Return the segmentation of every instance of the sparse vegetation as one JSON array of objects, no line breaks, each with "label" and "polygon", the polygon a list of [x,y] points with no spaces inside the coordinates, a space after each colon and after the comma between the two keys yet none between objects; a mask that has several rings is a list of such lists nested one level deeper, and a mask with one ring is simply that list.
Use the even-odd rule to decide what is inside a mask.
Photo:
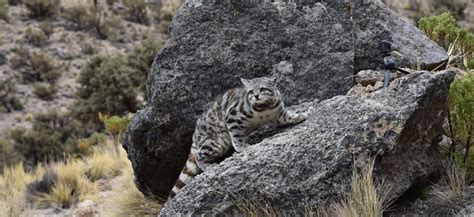
[{"label": "sparse vegetation", "polygon": [[23,109],[23,106],[21,102],[16,97],[16,85],[13,80],[12,78],[4,80],[0,80],[0,103],[2,107],[0,111],[13,112],[11,111],[19,110]]},{"label": "sparse vegetation", "polygon": [[78,129],[77,124],[73,119],[66,114],[61,114],[51,111],[49,112],[35,115],[32,122],[32,129],[27,129],[19,127],[9,131],[9,138],[13,141],[13,145],[16,151],[20,153],[24,156],[29,167],[33,167],[38,163],[63,158],[66,153],[74,153],[77,149],[75,142],[80,134],[81,129]]},{"label": "sparse vegetation", "polygon": [[33,52],[29,60],[29,64],[32,69],[31,74],[26,74],[26,80],[35,81],[49,82],[50,84],[54,84],[59,77],[61,76],[61,72],[55,62],[53,58],[46,54],[41,52]]},{"label": "sparse vegetation", "polygon": [[29,43],[33,45],[38,47],[42,47],[46,45],[48,40],[46,34],[41,30],[42,29],[29,27],[26,31],[25,34],[25,40]]},{"label": "sparse vegetation", "polygon": [[43,32],[46,36],[48,39],[50,35],[54,33],[54,27],[51,21],[47,20],[45,21],[40,22],[39,27]]},{"label": "sparse vegetation", "polygon": [[92,9],[90,15],[87,16],[86,22],[89,28],[90,28],[95,32],[99,39],[105,39],[114,40],[116,37],[116,30],[120,25],[120,20],[118,17],[109,15],[109,16],[103,12],[101,8],[94,8],[96,9]]},{"label": "sparse vegetation", "polygon": [[64,9],[64,12],[60,14],[66,21],[70,22],[71,26],[71,29],[78,31],[87,29],[89,25],[88,21],[88,17],[91,13],[90,9],[85,6],[81,4],[78,4]]},{"label": "sparse vegetation", "polygon": [[3,169],[14,165],[18,163],[23,161],[24,159],[22,155],[15,151],[13,145],[12,145],[8,142],[4,140],[0,139],[0,159],[2,159],[0,162],[0,174],[3,170]]},{"label": "sparse vegetation", "polygon": [[23,2],[26,7],[29,11],[29,16],[33,18],[45,18],[54,16],[57,12],[58,7],[60,4],[60,0],[28,0]]},{"label": "sparse vegetation", "polygon": [[57,90],[56,86],[55,85],[47,84],[41,84],[39,83],[34,85],[34,94],[39,98],[46,101],[50,101],[54,99],[54,95],[56,94]]},{"label": "sparse vegetation", "polygon": [[123,0],[123,4],[127,7],[127,14],[126,19],[131,20],[129,21],[135,22],[146,25],[150,24],[149,23],[148,15],[147,10],[147,3],[143,0]]}]

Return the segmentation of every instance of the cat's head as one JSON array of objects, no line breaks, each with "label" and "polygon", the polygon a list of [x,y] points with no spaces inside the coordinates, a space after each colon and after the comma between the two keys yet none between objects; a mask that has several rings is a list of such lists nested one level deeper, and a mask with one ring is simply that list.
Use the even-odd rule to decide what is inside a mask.
[{"label": "cat's head", "polygon": [[277,82],[277,76],[273,76],[271,77],[266,77],[254,78],[249,80],[241,78],[241,82],[243,83],[247,98],[247,99],[252,107],[253,108],[261,111],[266,109],[273,108],[278,105],[281,101],[281,95],[276,86]]}]

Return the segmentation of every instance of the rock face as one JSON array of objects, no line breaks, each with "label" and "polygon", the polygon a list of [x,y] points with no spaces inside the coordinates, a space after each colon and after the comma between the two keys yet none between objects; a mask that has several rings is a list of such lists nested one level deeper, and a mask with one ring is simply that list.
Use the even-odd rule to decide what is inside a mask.
[{"label": "rock face", "polygon": [[[412,26],[396,29],[400,26],[411,25],[404,22],[378,2],[356,3],[351,6],[344,1],[303,1],[299,3],[284,3],[280,2],[256,4],[257,1],[211,1],[189,0],[180,10],[172,22],[170,38],[156,57],[147,81],[148,105],[136,115],[130,124],[123,142],[133,166],[138,187],[145,195],[166,198],[178,175],[188,154],[195,122],[198,116],[203,112],[205,105],[227,90],[240,85],[239,79],[263,76],[277,73],[281,75],[280,88],[285,97],[285,104],[292,105],[315,99],[326,99],[346,93],[353,85],[353,76],[356,69],[380,67],[381,58],[378,46],[380,41],[390,42],[406,57],[423,57],[400,62],[404,65],[416,62],[422,65],[436,65],[448,59],[446,53]],[[383,21],[383,25],[378,25],[379,19]],[[371,12],[367,16],[362,14]]]},{"label": "rock face", "polygon": [[286,212],[298,212],[305,206],[317,207],[328,198],[344,195],[351,173],[351,166],[356,158],[362,155],[377,156],[374,169],[377,179],[383,179],[392,185],[390,199],[396,199],[415,182],[436,170],[439,160],[438,144],[442,135],[442,123],[445,118],[449,85],[454,77],[454,73],[448,70],[440,73],[420,72],[393,81],[389,87],[361,97],[351,96],[339,96],[317,103],[310,102],[297,106],[308,109],[310,115],[307,121],[285,129],[240,153],[226,159],[217,167],[198,176],[171,200],[166,203],[161,212],[160,216],[174,216],[179,213],[196,215],[205,214],[226,214],[236,212],[235,197],[243,197],[247,199],[264,198]]}]

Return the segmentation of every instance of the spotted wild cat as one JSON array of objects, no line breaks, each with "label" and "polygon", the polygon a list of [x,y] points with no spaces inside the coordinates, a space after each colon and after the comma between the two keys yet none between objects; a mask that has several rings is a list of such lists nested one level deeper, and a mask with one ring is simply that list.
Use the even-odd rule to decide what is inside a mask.
[{"label": "spotted wild cat", "polygon": [[263,125],[270,123],[274,123],[279,125],[294,124],[304,121],[307,117],[302,114],[296,114],[284,108],[282,97],[276,86],[277,81],[276,77],[263,77],[250,80],[242,79],[243,87],[231,89],[224,94],[218,97],[212,105],[197,121],[193,137],[193,142],[190,153],[185,165],[170,194],[170,198],[174,197],[178,191],[186,185],[192,178],[232,155],[233,151],[242,152],[248,145],[245,140],[247,135]]}]

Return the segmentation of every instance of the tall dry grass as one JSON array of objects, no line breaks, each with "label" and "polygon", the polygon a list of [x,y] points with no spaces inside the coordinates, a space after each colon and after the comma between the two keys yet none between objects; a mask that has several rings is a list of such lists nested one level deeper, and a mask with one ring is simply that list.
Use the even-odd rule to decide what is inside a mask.
[{"label": "tall dry grass", "polygon": [[472,179],[468,173],[467,169],[460,167],[454,163],[450,163],[446,169],[445,173],[439,182],[434,184],[429,194],[429,199],[428,201],[430,205],[432,215],[440,215],[449,216],[454,215],[461,209],[466,205],[471,202],[469,197],[468,192],[469,185]]},{"label": "tall dry grass", "polygon": [[120,158],[125,165],[122,167],[121,174],[123,174],[119,177],[121,186],[115,189],[112,196],[112,200],[107,201],[106,205],[107,209],[107,213],[111,216],[121,217],[122,216],[156,216],[161,208],[161,204],[157,201],[149,198],[145,198],[143,194],[139,191],[134,183],[134,176],[132,167],[130,162],[127,157],[124,149],[121,147],[119,148]]}]

